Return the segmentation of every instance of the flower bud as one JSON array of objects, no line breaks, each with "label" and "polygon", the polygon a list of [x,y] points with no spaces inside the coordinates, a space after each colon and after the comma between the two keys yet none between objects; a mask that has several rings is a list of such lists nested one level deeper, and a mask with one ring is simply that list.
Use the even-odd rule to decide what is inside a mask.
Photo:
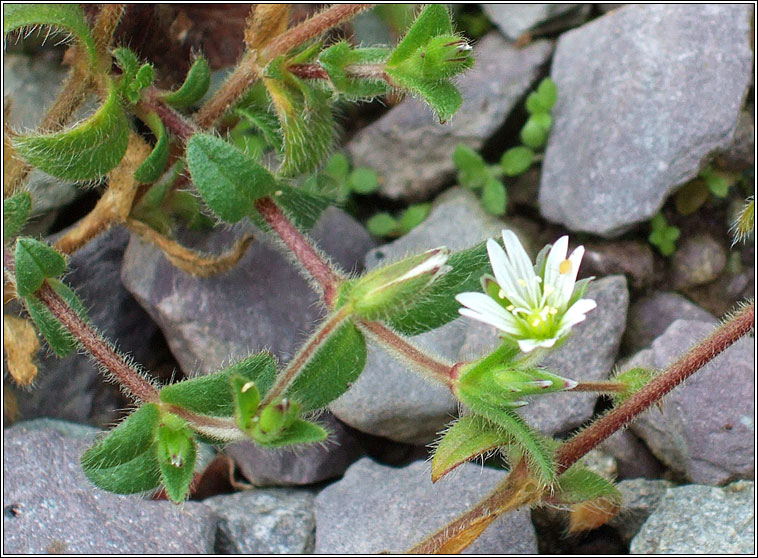
[{"label": "flower bud", "polygon": [[453,76],[470,66],[473,62],[472,48],[464,38],[453,35],[442,35],[432,39],[423,47],[419,49],[418,55],[421,59],[421,69],[422,77],[432,79],[441,79]]},{"label": "flower bud", "polygon": [[287,399],[283,399],[279,402],[270,404],[263,409],[251,434],[252,438],[262,443],[267,443],[271,442],[280,436],[288,427],[292,425],[299,415],[300,405]]},{"label": "flower bud", "polygon": [[494,379],[497,384],[506,389],[522,396],[536,395],[553,392],[572,389],[577,385],[576,381],[553,374],[544,370],[535,368],[531,369],[508,368],[504,368],[493,372]]},{"label": "flower bud", "polygon": [[401,311],[417,300],[432,283],[453,268],[446,264],[450,251],[445,247],[440,247],[389,265],[368,273],[354,283],[349,293],[349,303],[356,314],[370,320],[386,318],[394,312]]},{"label": "flower bud", "polygon": [[192,449],[192,444],[191,433],[185,421],[176,415],[169,413],[162,415],[161,422],[156,433],[158,458],[161,462],[169,464],[174,467],[181,468]]},{"label": "flower bud", "polygon": [[230,380],[234,398],[235,406],[235,415],[237,426],[243,431],[249,434],[255,425],[254,418],[260,402],[260,395],[257,388],[253,382],[239,375],[235,375]]}]

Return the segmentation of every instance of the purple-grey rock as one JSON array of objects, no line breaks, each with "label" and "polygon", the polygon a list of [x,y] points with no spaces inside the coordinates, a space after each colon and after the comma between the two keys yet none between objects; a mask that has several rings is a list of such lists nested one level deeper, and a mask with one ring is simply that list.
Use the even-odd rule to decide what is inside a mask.
[{"label": "purple-grey rock", "polygon": [[668,489],[674,486],[670,481],[660,480],[632,479],[619,482],[617,486],[622,495],[622,508],[618,515],[609,522],[609,526],[613,526],[627,544],[635,537],[646,520],[655,510]]},{"label": "purple-grey rock", "polygon": [[638,478],[657,479],[661,477],[665,469],[663,465],[658,461],[650,450],[636,435],[627,429],[613,434],[600,445],[601,449],[615,458],[617,465],[617,479],[634,479]]},{"label": "purple-grey rock", "polygon": [[459,81],[464,104],[448,124],[440,124],[421,100],[407,98],[377,121],[362,130],[347,144],[346,148],[355,166],[373,167],[381,176],[379,193],[392,199],[417,200],[426,198],[454,176],[455,172],[452,156],[457,144],[463,143],[477,151],[502,126],[507,116],[537,78],[539,69],[547,60],[552,50],[549,41],[538,41],[523,49],[517,49],[510,45],[494,31],[481,40],[475,48],[476,65]]},{"label": "purple-grey rock", "polygon": [[723,488],[694,485],[669,488],[654,511],[643,525],[639,533],[631,542],[630,554],[677,554],[682,555],[705,554],[740,554],[755,555],[755,519],[754,482],[739,481]]},{"label": "purple-grey rock", "polygon": [[203,504],[215,512],[219,518],[215,552],[222,554],[262,554],[266,555],[285,554],[312,554],[315,534],[314,499],[312,492],[305,490],[283,489],[254,489],[233,494],[217,496],[203,500]]},{"label": "purple-grey rock", "polygon": [[[64,278],[65,282],[75,290],[87,309],[92,323],[124,352],[132,355],[137,362],[150,367],[161,349],[158,328],[125,288],[120,279],[121,264],[129,237],[126,229],[115,227],[101,234],[72,255],[68,264],[69,271]],[[39,372],[33,389],[26,391],[14,390],[22,420],[44,416],[79,422],[86,422],[101,426],[110,425],[117,417],[117,411],[125,405],[117,386],[107,382],[90,360],[82,354],[72,354],[62,360],[43,349],[39,359]]]},{"label": "purple-grey rock", "polygon": [[654,257],[649,244],[639,241],[623,241],[601,242],[593,241],[585,244],[585,253],[580,272],[580,278],[592,276],[601,277],[613,274],[625,274],[631,288],[638,289],[648,286],[655,280]]},{"label": "purple-grey rock", "polygon": [[[656,407],[647,411],[631,424],[632,430],[641,437],[657,457],[671,468],[698,484],[721,485],[736,479],[748,479],[753,477],[755,468],[754,457],[755,427],[753,418],[755,389],[754,339],[747,337],[739,340],[678,387],[664,400],[662,413]],[[677,320],[653,342],[651,348],[639,352],[626,363],[624,368],[643,367],[663,369],[677,359],[698,342],[714,332],[714,323],[682,320]]]},{"label": "purple-grey rock", "polygon": [[720,162],[729,168],[740,171],[754,167],[755,163],[755,119],[752,113],[745,110],[740,113],[740,115],[733,142],[719,157]]},{"label": "purple-grey rock", "polygon": [[327,443],[276,449],[264,448],[251,442],[242,442],[231,444],[225,448],[224,452],[233,458],[245,478],[254,486],[274,486],[307,485],[341,476],[349,465],[361,456],[363,452],[359,443],[346,427],[333,417],[332,413],[326,412],[318,417],[317,422],[325,426],[331,433]]},{"label": "purple-grey rock", "polygon": [[583,9],[587,7],[580,4],[550,4],[546,3],[536,4],[518,4],[489,3],[480,5],[487,16],[508,39],[515,40],[522,36],[525,32],[530,30],[545,22],[561,17],[565,17],[574,12],[584,12],[585,17],[588,10]]},{"label": "purple-grey rock", "polygon": [[[383,551],[404,552],[480,501],[506,476],[505,472],[468,463],[461,466],[453,473],[435,484],[431,482],[429,464],[421,460],[401,469],[382,466],[365,457],[349,468],[344,478],[323,490],[316,498],[316,537],[315,554],[377,553]],[[535,533],[526,508],[504,515],[487,528],[478,540],[465,550],[465,554],[532,554],[537,552]]]},{"label": "purple-grey rock", "polygon": [[703,4],[682,6],[664,5],[634,5],[623,7],[559,37],[552,66],[552,77],[558,86],[558,101],[553,110],[554,124],[545,156],[539,198],[543,217],[571,228],[611,238],[656,214],[669,194],[697,175],[710,155],[731,145],[752,72],[751,27],[752,5]]},{"label": "purple-grey rock", "polygon": [[56,429],[32,427],[28,429],[21,423],[4,431],[3,439],[3,503],[4,509],[3,532],[3,552],[11,554],[71,553],[76,554],[196,554],[213,553],[218,519],[210,509],[196,502],[186,502],[180,507],[166,501],[153,501],[137,496],[120,496],[97,489],[84,476],[79,463],[80,456],[92,442],[93,436],[66,437]]},{"label": "purple-grey rock", "polygon": [[727,256],[725,247],[710,235],[705,233],[688,236],[681,241],[671,260],[671,281],[675,289],[685,289],[705,284],[715,280],[724,269],[726,265]]},{"label": "purple-grey rock", "polygon": [[666,330],[671,323],[678,319],[693,320],[716,323],[716,318],[704,309],[691,302],[682,295],[672,292],[655,291],[633,302],[630,306],[627,327],[622,340],[622,348],[626,354],[631,354],[649,346],[652,341]]},{"label": "purple-grey rock", "polygon": [[[584,297],[597,301],[597,308],[588,313],[585,321],[574,327],[572,335],[565,344],[541,361],[540,365],[557,374],[580,381],[595,381],[607,379],[617,356],[621,337],[625,327],[629,296],[625,278],[621,276],[611,276],[591,282]],[[542,395],[535,398],[519,411],[530,425],[549,435],[565,432],[579,426],[591,417],[597,400],[597,395],[592,393],[573,393],[569,391]]]}]

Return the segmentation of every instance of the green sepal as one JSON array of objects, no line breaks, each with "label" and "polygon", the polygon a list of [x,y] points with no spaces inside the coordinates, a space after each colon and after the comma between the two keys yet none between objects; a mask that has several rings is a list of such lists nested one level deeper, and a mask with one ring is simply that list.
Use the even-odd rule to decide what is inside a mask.
[{"label": "green sepal", "polygon": [[208,91],[211,81],[211,75],[210,68],[207,61],[202,57],[197,57],[193,63],[188,72],[184,82],[178,90],[166,94],[162,96],[162,100],[167,104],[176,108],[183,108],[192,106],[199,102]]},{"label": "green sepal", "polygon": [[188,166],[192,179],[206,204],[220,219],[233,224],[252,212],[255,201],[272,193],[276,188],[276,181],[268,171],[244,153],[220,138],[207,134],[194,134],[188,142],[186,151]]},{"label": "green sepal", "polygon": [[16,242],[14,258],[15,262],[16,292],[21,296],[29,296],[40,288],[45,279],[58,277],[66,271],[66,261],[63,255],[47,244],[35,239],[27,237],[19,237]]},{"label": "green sepal", "polygon": [[335,330],[319,348],[286,391],[284,396],[300,403],[303,412],[323,408],[347,391],[363,370],[366,359],[366,344],[362,333],[350,322],[346,322]]},{"label": "green sepal", "polygon": [[431,467],[431,476],[433,484],[460,465],[473,459],[503,446],[513,443],[513,438],[500,427],[480,416],[474,415],[466,415],[457,420],[446,431],[435,449]]},{"label": "green sepal", "polygon": [[628,389],[624,392],[610,394],[613,401],[614,405],[620,405],[654,378],[657,374],[656,370],[640,367],[636,367],[614,375],[613,380],[625,384]]},{"label": "green sepal", "polygon": [[[48,307],[33,295],[22,297],[27,311],[50,348],[60,358],[66,357],[76,349],[76,341],[67,329],[57,320]],[[77,296],[67,285],[56,279],[49,278],[48,282],[53,290],[84,320],[88,320],[85,307]]]},{"label": "green sepal", "polygon": [[161,401],[181,407],[198,414],[221,417],[230,417],[234,415],[235,409],[234,395],[230,381],[232,377],[239,376],[254,383],[261,394],[265,395],[272,386],[276,376],[276,362],[270,353],[264,352],[243,359],[227,368],[211,374],[172,384],[162,388],[159,396]]},{"label": "green sepal", "polygon": [[323,51],[319,56],[318,62],[326,70],[330,80],[338,93],[353,100],[358,99],[371,98],[388,93],[392,89],[383,78],[361,78],[347,77],[346,66],[354,66],[362,64],[379,64],[384,62],[390,54],[390,50],[383,48],[363,48],[353,49],[348,43],[341,41]]},{"label": "green sepal", "polygon": [[234,400],[235,409],[234,413],[237,425],[242,431],[250,434],[255,426],[255,417],[260,403],[261,397],[255,383],[239,375],[235,375],[230,378],[230,382]]},{"label": "green sepal", "polygon": [[159,464],[154,448],[156,431],[160,421],[160,412],[156,404],[148,403],[139,408],[85,452],[81,458],[81,464],[85,475],[94,484],[102,489],[120,494],[130,494],[155,489],[160,485],[161,479]]},{"label": "green sepal", "polygon": [[535,154],[533,150],[524,146],[518,146],[508,150],[501,156],[500,164],[504,174],[507,176],[517,176],[522,174],[527,171],[533,162]]},{"label": "green sepal", "polygon": [[481,199],[482,205],[487,212],[493,215],[499,216],[505,214],[507,202],[507,193],[505,187],[500,180],[493,177],[489,177],[484,186]]},{"label": "green sepal", "polygon": [[129,133],[129,125],[116,89],[111,83],[109,93],[105,102],[91,117],[80,124],[68,130],[52,134],[19,136],[13,140],[15,148],[28,163],[53,176],[67,180],[92,180],[102,177],[119,163],[127,150]]},{"label": "green sepal", "polygon": [[622,495],[613,482],[590,470],[581,465],[574,465],[559,476],[556,487],[551,499],[559,503],[569,505],[604,497],[610,497],[621,503]]},{"label": "green sepal", "polygon": [[26,223],[31,213],[32,205],[32,199],[29,192],[23,191],[15,194],[3,200],[3,232],[4,240],[8,240],[18,233]]},{"label": "green sepal", "polygon": [[406,335],[417,335],[437,328],[457,318],[460,306],[455,299],[455,295],[464,292],[471,292],[479,290],[479,280],[481,276],[491,271],[490,263],[485,244],[481,243],[474,247],[451,254],[446,263],[453,268],[433,283],[424,293],[423,297],[407,308],[405,312],[396,314],[389,320],[389,324],[397,331]]},{"label": "green sepal", "polygon": [[82,10],[78,4],[3,4],[3,30],[4,36],[16,29],[41,25],[60,28],[76,36],[84,46],[89,56],[90,65],[94,66],[97,59],[97,54],[95,42]]},{"label": "green sepal", "polygon": [[163,123],[159,116],[156,113],[152,112],[145,116],[146,123],[156,137],[157,141],[151,152],[133,174],[136,181],[143,183],[149,183],[158,180],[165,169],[168,160],[170,149],[170,142]]},{"label": "green sepal", "polygon": [[273,402],[267,405],[261,412],[259,416],[253,418],[253,429],[247,432],[253,440],[263,445],[267,445],[273,442],[282,436],[287,429],[294,424],[298,417],[300,412],[300,404],[285,398],[277,402]]},{"label": "green sepal", "polygon": [[440,35],[449,35],[453,33],[451,18],[448,8],[440,4],[430,4],[422,10],[403,38],[393,51],[387,62],[387,66],[393,66],[408,59],[420,48],[427,44],[431,38]]},{"label": "green sepal", "polygon": [[296,419],[292,424],[277,437],[272,440],[266,441],[256,440],[259,445],[271,448],[276,448],[291,445],[297,445],[322,442],[327,439],[329,432],[319,425],[302,419]]},{"label": "green sepal", "polygon": [[176,503],[180,503],[186,499],[194,474],[194,470],[197,454],[197,449],[193,434],[185,421],[173,413],[164,413],[156,432],[155,439],[155,453],[160,467],[161,481],[170,500]]}]

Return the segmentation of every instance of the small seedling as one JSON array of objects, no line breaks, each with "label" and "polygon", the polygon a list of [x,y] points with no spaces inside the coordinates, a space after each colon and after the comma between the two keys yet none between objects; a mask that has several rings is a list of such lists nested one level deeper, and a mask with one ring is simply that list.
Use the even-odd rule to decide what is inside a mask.
[{"label": "small seedling", "polygon": [[406,234],[425,220],[429,213],[432,205],[428,203],[419,204],[411,205],[401,212],[397,218],[386,212],[382,212],[375,215],[368,220],[366,224],[367,228],[373,235],[381,237],[398,237]]},{"label": "small seedling", "polygon": [[667,257],[673,254],[676,249],[676,242],[681,233],[679,228],[668,224],[663,214],[659,213],[651,220],[651,232],[648,238],[649,242],[657,248],[661,254]]}]

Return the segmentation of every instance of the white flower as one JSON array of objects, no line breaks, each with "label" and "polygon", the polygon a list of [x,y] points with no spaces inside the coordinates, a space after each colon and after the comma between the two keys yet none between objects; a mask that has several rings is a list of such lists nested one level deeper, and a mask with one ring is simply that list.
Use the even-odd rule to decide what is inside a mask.
[{"label": "white flower", "polygon": [[522,352],[527,353],[539,347],[551,348],[561,339],[568,335],[572,327],[585,319],[585,314],[597,307],[594,300],[581,298],[589,280],[576,281],[577,274],[585,249],[580,245],[567,259],[568,237],[563,235],[552,247],[548,245],[540,253],[534,266],[514,233],[505,229],[502,233],[505,252],[493,238],[487,241],[487,248],[494,275],[481,278],[485,293],[468,292],[457,295],[456,300],[466,308],[459,309],[460,314],[483,322],[502,330],[502,336],[516,342]]}]

